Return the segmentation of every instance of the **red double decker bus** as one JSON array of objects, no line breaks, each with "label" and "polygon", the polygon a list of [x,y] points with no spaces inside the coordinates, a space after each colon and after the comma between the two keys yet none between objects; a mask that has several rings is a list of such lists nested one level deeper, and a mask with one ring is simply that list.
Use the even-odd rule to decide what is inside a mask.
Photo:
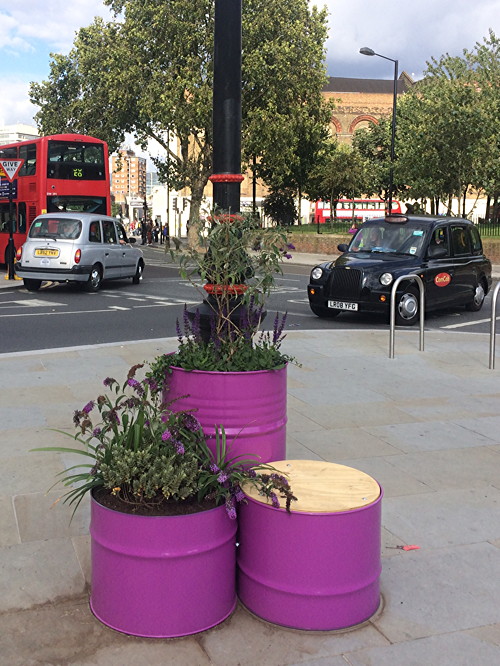
[{"label": "red double decker bus", "polygon": [[[67,211],[94,212],[106,215],[111,213],[108,149],[104,141],[89,136],[74,134],[59,134],[0,146],[0,159],[23,159],[24,163],[12,184],[13,220],[13,235],[15,250],[24,242],[30,226],[36,216],[43,213]],[[10,232],[10,221],[9,180],[0,176],[0,262],[7,263],[6,251]]]},{"label": "red double decker bus", "polygon": [[[383,217],[386,215],[386,202],[381,199],[342,199],[337,201],[336,216],[338,220],[350,220],[362,222],[368,219]],[[320,224],[328,221],[332,221],[332,214],[330,208],[330,202],[317,201],[315,207],[315,223]],[[400,202],[392,200],[392,213],[401,213],[401,206]]]}]

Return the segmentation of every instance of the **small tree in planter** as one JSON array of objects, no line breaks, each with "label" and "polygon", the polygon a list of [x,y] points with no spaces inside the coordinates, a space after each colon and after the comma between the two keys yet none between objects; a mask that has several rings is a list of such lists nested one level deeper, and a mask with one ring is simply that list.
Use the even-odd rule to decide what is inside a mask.
[{"label": "small tree in planter", "polygon": [[234,442],[237,436],[237,454],[254,454],[263,462],[284,459],[286,445],[286,364],[292,359],[280,350],[284,335],[285,317],[276,316],[272,332],[258,332],[263,318],[265,300],[274,286],[276,275],[281,273],[281,260],[290,257],[286,234],[282,229],[264,229],[250,216],[222,214],[208,217],[208,228],[200,230],[200,248],[190,247],[178,255],[181,277],[188,279],[198,288],[201,276],[205,297],[202,305],[184,313],[184,332],[178,324],[179,345],[176,352],[158,357],[152,364],[154,377],[160,382],[167,372],[166,385],[169,398],[176,400],[176,408],[187,409],[195,406],[210,446],[215,451],[215,433],[219,425],[223,424],[229,441]]},{"label": "small tree in planter", "polygon": [[142,636],[171,637],[194,633],[218,624],[232,612],[236,604],[235,569],[236,504],[244,498],[240,485],[246,481],[256,485],[275,502],[284,497],[288,507],[293,497],[285,478],[269,467],[248,470],[251,460],[236,460],[227,449],[224,432],[219,432],[215,455],[207,446],[200,424],[192,411],[174,411],[162,402],[162,393],[152,378],[137,379],[136,374],[143,366],[138,364],[131,369],[123,386],[110,377],[103,381],[109,391],[74,413],[76,435],[70,435],[82,448],[46,447],[39,449],[82,455],[87,461],[62,473],[62,481],[69,489],[63,498],[76,508],[87,493],[91,494],[92,579],[90,604],[93,612],[103,623],[122,632]]}]

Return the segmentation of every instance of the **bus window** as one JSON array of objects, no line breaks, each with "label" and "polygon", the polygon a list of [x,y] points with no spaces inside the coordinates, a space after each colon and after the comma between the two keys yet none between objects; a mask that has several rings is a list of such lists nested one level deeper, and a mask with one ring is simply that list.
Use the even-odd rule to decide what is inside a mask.
[{"label": "bus window", "polygon": [[21,145],[19,148],[19,158],[24,159],[24,163],[19,172],[19,176],[35,175],[36,171],[37,144],[29,144],[27,145]]},{"label": "bus window", "polygon": [[102,144],[89,144],[72,142],[49,140],[48,147],[47,178],[67,180],[105,180],[106,176],[104,153],[104,149]]},{"label": "bus window", "polygon": [[25,202],[18,202],[18,233],[26,233],[27,229],[26,205]]},{"label": "bus window", "polygon": [[12,147],[6,148],[0,147],[0,158],[5,159],[17,159],[17,149],[16,147]]},{"label": "bus window", "polygon": [[9,203],[0,203],[0,232],[5,233],[9,233],[9,221],[10,217],[9,210]]}]

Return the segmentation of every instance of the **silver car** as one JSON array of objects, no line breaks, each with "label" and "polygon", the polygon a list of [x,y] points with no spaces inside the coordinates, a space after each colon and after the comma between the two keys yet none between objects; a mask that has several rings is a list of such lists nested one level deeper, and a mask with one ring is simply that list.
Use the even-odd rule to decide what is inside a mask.
[{"label": "silver car", "polygon": [[72,212],[44,214],[36,217],[30,228],[26,242],[17,252],[15,268],[16,274],[24,280],[24,284],[29,291],[37,291],[43,281],[68,282],[82,282],[88,291],[98,291],[103,280],[112,279],[132,278],[134,285],[139,283],[145,266],[142,251],[134,246],[135,238],[128,238],[124,227],[117,219],[97,214]]}]

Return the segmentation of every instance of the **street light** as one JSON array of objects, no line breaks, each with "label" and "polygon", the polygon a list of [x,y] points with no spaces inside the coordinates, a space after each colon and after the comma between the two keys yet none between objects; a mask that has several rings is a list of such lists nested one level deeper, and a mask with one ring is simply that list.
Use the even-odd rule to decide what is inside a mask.
[{"label": "street light", "polygon": [[396,122],[397,92],[398,66],[398,60],[393,59],[375,52],[370,47],[362,47],[359,52],[364,55],[371,56],[377,56],[390,61],[394,63],[393,99],[392,120],[391,148],[390,159],[389,189],[388,198],[388,213],[390,214],[392,210],[393,188],[394,167],[395,155],[395,144]]}]

